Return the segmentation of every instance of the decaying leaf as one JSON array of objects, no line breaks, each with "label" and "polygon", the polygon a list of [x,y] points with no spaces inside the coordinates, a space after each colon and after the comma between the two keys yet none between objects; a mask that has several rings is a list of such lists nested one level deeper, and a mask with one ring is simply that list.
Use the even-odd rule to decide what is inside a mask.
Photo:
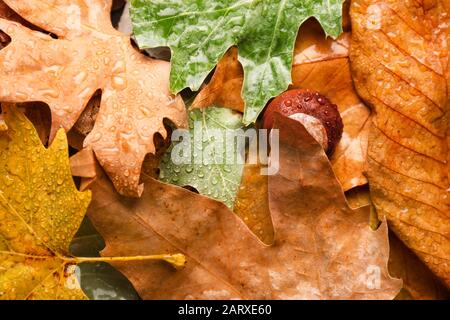
[{"label": "decaying leaf", "polygon": [[189,131],[184,131],[184,135],[177,136],[182,141],[174,142],[161,160],[159,180],[181,186],[190,186],[207,196],[222,201],[232,209],[241,179],[244,162],[244,150],[239,150],[238,137],[243,135],[242,115],[225,108],[212,107],[202,110],[192,110],[189,115]]},{"label": "decaying leaf", "polygon": [[448,194],[449,188],[449,152],[448,141],[449,123],[448,112],[449,100],[446,75],[449,51],[448,46],[450,19],[449,13],[450,5],[448,1],[395,1],[353,0],[351,8],[353,31],[352,35],[351,58],[355,84],[360,95],[374,108],[375,116],[369,139],[368,162],[368,174],[372,199],[380,216],[388,219],[390,227],[406,245],[414,251],[437,276],[450,286],[450,215]]},{"label": "decaying leaf", "polygon": [[263,242],[268,245],[272,245],[274,241],[274,232],[273,225],[269,208],[268,191],[268,176],[261,174],[261,169],[264,167],[260,164],[245,164],[242,178],[236,198],[234,209],[235,214],[239,216],[253,233]]},{"label": "decaying leaf", "polygon": [[88,214],[96,227],[103,236],[107,245],[102,254],[114,255],[123,253],[144,254],[176,250],[185,253],[188,262],[185,269],[175,272],[163,265],[151,268],[144,262],[130,266],[115,264],[118,269],[127,276],[144,299],[226,299],[233,298],[256,299],[393,299],[401,287],[401,282],[390,278],[387,271],[388,251],[387,227],[385,222],[376,233],[369,228],[369,210],[364,208],[353,211],[347,205],[340,185],[333,174],[330,164],[321,146],[311,137],[300,123],[286,118],[279,118],[276,122],[281,129],[281,143],[280,174],[269,177],[270,206],[275,233],[274,245],[268,246],[259,241],[241,220],[223,204],[178,187],[147,178],[145,190],[141,199],[125,199],[115,192],[108,179],[99,177],[92,186],[94,200]]},{"label": "decaying leaf", "polygon": [[0,18],[0,29],[12,38],[12,42],[0,52],[0,79],[2,86],[0,93],[0,100],[14,102],[42,101],[48,104],[52,113],[52,138],[60,127],[69,130],[75,123],[90,99],[97,90],[102,90],[101,106],[93,129],[84,142],[84,147],[91,147],[120,193],[130,196],[138,196],[142,191],[143,186],[139,184],[140,169],[146,154],[155,152],[153,137],[156,132],[166,136],[163,119],[168,118],[178,126],[185,125],[186,115],[182,99],[169,94],[169,79],[170,67],[167,62],[154,60],[144,56],[132,47],[129,36],[121,34],[112,27],[110,19],[111,0],[72,1],[54,0],[41,1],[35,0],[3,0],[6,4],[28,21],[58,37],[54,39],[49,35],[34,31],[18,23]]},{"label": "decaying leaf", "polygon": [[241,96],[244,72],[242,67],[238,59],[238,49],[235,47],[231,47],[219,62],[210,81],[199,93],[191,106],[192,109],[199,108],[205,108],[213,105],[217,105],[229,108],[244,113],[245,103]]},{"label": "decaying leaf", "polygon": [[397,298],[398,299],[431,300],[446,300],[450,299],[450,292],[439,280],[412,251],[408,248],[392,233],[390,233],[390,249],[389,270],[392,275],[403,280],[403,289]]},{"label": "decaying leaf", "polygon": [[[292,73],[292,88],[305,88],[315,90],[328,97],[333,103],[338,105],[344,124],[344,131],[342,139],[331,159],[335,173],[345,190],[366,184],[367,180],[364,175],[367,152],[367,144],[370,125],[370,111],[361,101],[354,88],[349,65],[348,53],[350,34],[345,33],[335,40],[326,37],[319,24],[314,20],[309,20],[300,29],[299,36],[295,46]],[[211,81],[199,94],[192,105],[192,108],[204,108],[212,104],[215,104],[243,112],[244,102],[241,97],[241,90],[243,83],[243,70],[237,58],[237,49],[231,48],[219,63]]]},{"label": "decaying leaf", "polygon": [[72,180],[67,155],[67,142],[63,131],[58,132],[54,141],[48,150],[44,148],[30,122],[16,108],[3,105],[3,114],[9,129],[0,134],[0,175],[2,180],[0,184],[0,299],[83,299],[84,295],[77,283],[74,266],[68,257],[69,244],[77,231],[84,216],[91,197],[89,192],[78,192]]}]

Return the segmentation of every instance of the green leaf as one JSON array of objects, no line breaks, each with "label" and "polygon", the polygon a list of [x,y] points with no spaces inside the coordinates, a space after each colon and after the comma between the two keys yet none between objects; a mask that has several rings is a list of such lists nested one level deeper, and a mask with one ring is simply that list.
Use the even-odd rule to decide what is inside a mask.
[{"label": "green leaf", "polygon": [[242,149],[238,147],[238,137],[244,138],[243,134],[242,115],[225,108],[211,107],[205,110],[196,109],[191,112],[189,118],[189,131],[183,130],[175,131],[172,135],[172,139],[177,139],[177,133],[181,133],[179,142],[173,143],[161,161],[160,170],[160,180],[170,183],[180,186],[192,186],[202,194],[223,202],[229,207],[233,208],[234,201],[240,184],[245,156]]},{"label": "green leaf", "polygon": [[336,38],[342,31],[342,5],[345,0],[132,0],[130,10],[136,39],[141,48],[150,48],[168,45],[172,51],[171,90],[176,93],[187,87],[197,91],[205,79],[226,51],[233,45],[237,45],[239,49],[239,60],[242,64],[245,72],[244,85],[242,93],[246,106],[243,122],[247,124],[254,122],[268,101],[287,89],[291,81],[291,73],[294,45],[300,25],[310,17],[315,17],[322,25],[326,34]]}]

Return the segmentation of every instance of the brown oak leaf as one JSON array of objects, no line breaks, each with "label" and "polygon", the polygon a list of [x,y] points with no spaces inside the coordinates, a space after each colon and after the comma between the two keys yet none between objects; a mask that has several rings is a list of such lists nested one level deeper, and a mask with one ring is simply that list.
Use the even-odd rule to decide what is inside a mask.
[{"label": "brown oak leaf", "polygon": [[374,109],[375,115],[369,139],[368,160],[368,174],[372,198],[380,217],[387,217],[390,227],[407,246],[412,249],[427,266],[450,287],[450,215],[448,194],[449,190],[449,148],[448,143],[449,121],[448,114],[449,100],[446,71],[448,64],[448,45],[450,20],[449,1],[434,0],[428,1],[354,0],[351,7],[352,31],[351,59],[355,84],[360,95]]},{"label": "brown oak leaf", "polygon": [[169,63],[148,58],[132,47],[129,36],[121,34],[112,27],[110,19],[111,0],[70,1],[56,0],[3,0],[9,7],[32,24],[55,35],[56,39],[47,34],[32,30],[16,22],[0,18],[0,27],[12,40],[0,53],[0,80],[2,84],[0,100],[10,102],[42,101],[49,105],[52,115],[51,139],[60,127],[70,130],[96,91],[102,90],[101,106],[94,127],[84,142],[84,147],[91,147],[105,170],[120,193],[129,196],[140,196],[144,186],[138,184],[142,162],[146,154],[156,152],[152,137],[159,132],[164,138],[167,133],[162,121],[168,117],[176,126],[185,126],[186,114],[183,102],[179,96],[173,96],[169,91]]},{"label": "brown oak leaf", "polygon": [[90,208],[89,216],[106,241],[106,247],[101,255],[118,254],[124,252],[138,254],[178,250],[187,256],[186,268],[177,272],[164,265],[138,263],[131,266],[115,264],[117,268],[129,278],[143,299],[228,299],[232,298],[261,299],[393,299],[400,289],[401,281],[390,278],[387,270],[388,250],[387,228],[385,222],[376,232],[369,229],[369,209],[352,210],[348,207],[341,187],[335,177],[329,162],[321,146],[311,137],[300,123],[277,115],[276,124],[280,129],[280,173],[269,178],[270,205],[275,233],[274,244],[268,246],[259,241],[242,220],[221,203],[181,188],[146,178],[146,187],[141,199],[127,199],[114,192],[112,185],[104,176],[97,179],[91,186],[94,200]]}]

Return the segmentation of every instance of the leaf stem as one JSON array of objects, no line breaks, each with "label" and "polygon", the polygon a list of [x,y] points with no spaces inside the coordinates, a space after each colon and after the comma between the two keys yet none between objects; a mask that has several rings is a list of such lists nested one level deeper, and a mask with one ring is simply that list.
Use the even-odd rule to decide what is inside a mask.
[{"label": "leaf stem", "polygon": [[72,263],[77,264],[85,262],[120,262],[139,261],[162,260],[167,262],[177,269],[184,268],[186,261],[185,255],[178,253],[176,254],[167,254],[153,255],[141,256],[119,257],[83,257],[63,258],[68,263]]}]

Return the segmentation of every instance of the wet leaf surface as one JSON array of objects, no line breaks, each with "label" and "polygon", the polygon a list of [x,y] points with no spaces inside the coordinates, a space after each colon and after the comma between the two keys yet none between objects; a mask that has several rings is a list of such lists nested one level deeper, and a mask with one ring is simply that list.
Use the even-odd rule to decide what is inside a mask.
[{"label": "wet leaf surface", "polygon": [[351,11],[353,29],[351,51],[352,70],[356,87],[359,93],[375,112],[369,139],[368,158],[368,173],[372,200],[381,219],[386,217],[392,230],[446,284],[450,286],[450,223],[448,191],[449,186],[448,137],[449,127],[448,108],[449,104],[447,67],[449,51],[445,41],[449,36],[449,1],[432,1],[420,3],[413,1],[386,1],[356,0],[352,2]]},{"label": "wet leaf surface", "polygon": [[239,46],[239,60],[242,64],[246,74],[242,93],[246,104],[243,120],[245,124],[254,123],[268,101],[286,90],[291,81],[292,51],[300,25],[310,17],[315,17],[322,25],[327,34],[336,38],[342,30],[342,0],[313,0],[309,1],[295,0],[280,1],[268,0],[259,1],[249,0],[199,1],[164,1],[132,0],[131,5],[131,12],[134,28],[134,34],[141,49],[168,46],[172,51],[171,90],[176,93],[187,87],[197,91],[207,76],[227,50],[234,45]]},{"label": "wet leaf surface", "polygon": [[84,147],[91,147],[119,191],[127,196],[138,196],[142,191],[139,181],[140,169],[146,153],[155,153],[153,138],[155,132],[165,136],[166,132],[163,123],[164,118],[171,119],[176,125],[184,126],[186,122],[186,113],[180,97],[175,97],[169,93],[169,76],[170,66],[167,62],[150,59],[132,47],[129,36],[121,34],[112,27],[110,17],[111,1],[95,0],[87,2],[79,0],[66,3],[56,0],[43,2],[36,0],[6,0],[5,3],[21,16],[38,27],[57,36],[57,40],[46,34],[34,31],[18,23],[4,19],[0,19],[0,29],[12,38],[12,42],[0,52],[0,80],[4,84],[0,96],[0,100],[14,102],[42,101],[48,104],[52,114],[52,125],[51,138],[53,138],[58,128],[62,127],[68,131],[75,124],[94,93],[99,89],[103,92],[100,109],[96,118],[95,125],[84,142]]},{"label": "wet leaf surface", "polygon": [[71,177],[67,152],[67,141],[63,130],[59,131],[49,149],[45,149],[32,125],[16,107],[2,104],[3,116],[8,127],[7,131],[0,132],[0,176],[2,180],[0,187],[0,299],[81,299],[85,297],[79,286],[75,273],[75,263],[70,261],[69,244],[79,227],[91,198],[90,192],[78,192]]},{"label": "wet leaf surface", "polygon": [[236,298],[259,299],[393,299],[401,287],[401,282],[390,277],[387,272],[388,250],[387,227],[385,222],[376,232],[369,228],[369,211],[367,207],[356,210],[349,209],[339,183],[334,177],[329,161],[321,147],[298,122],[282,117],[277,124],[281,129],[281,142],[280,173],[269,178],[270,207],[275,233],[274,245],[264,245],[233,212],[220,203],[175,186],[148,179],[143,196],[138,200],[125,199],[114,193],[110,181],[100,176],[92,185],[94,199],[89,215],[97,229],[103,234],[107,245],[102,254],[120,254],[125,251],[141,254],[178,250],[187,256],[186,269],[176,271],[158,263],[150,266],[147,262],[131,266],[115,264],[118,269],[129,278],[143,299],[223,299]]}]

